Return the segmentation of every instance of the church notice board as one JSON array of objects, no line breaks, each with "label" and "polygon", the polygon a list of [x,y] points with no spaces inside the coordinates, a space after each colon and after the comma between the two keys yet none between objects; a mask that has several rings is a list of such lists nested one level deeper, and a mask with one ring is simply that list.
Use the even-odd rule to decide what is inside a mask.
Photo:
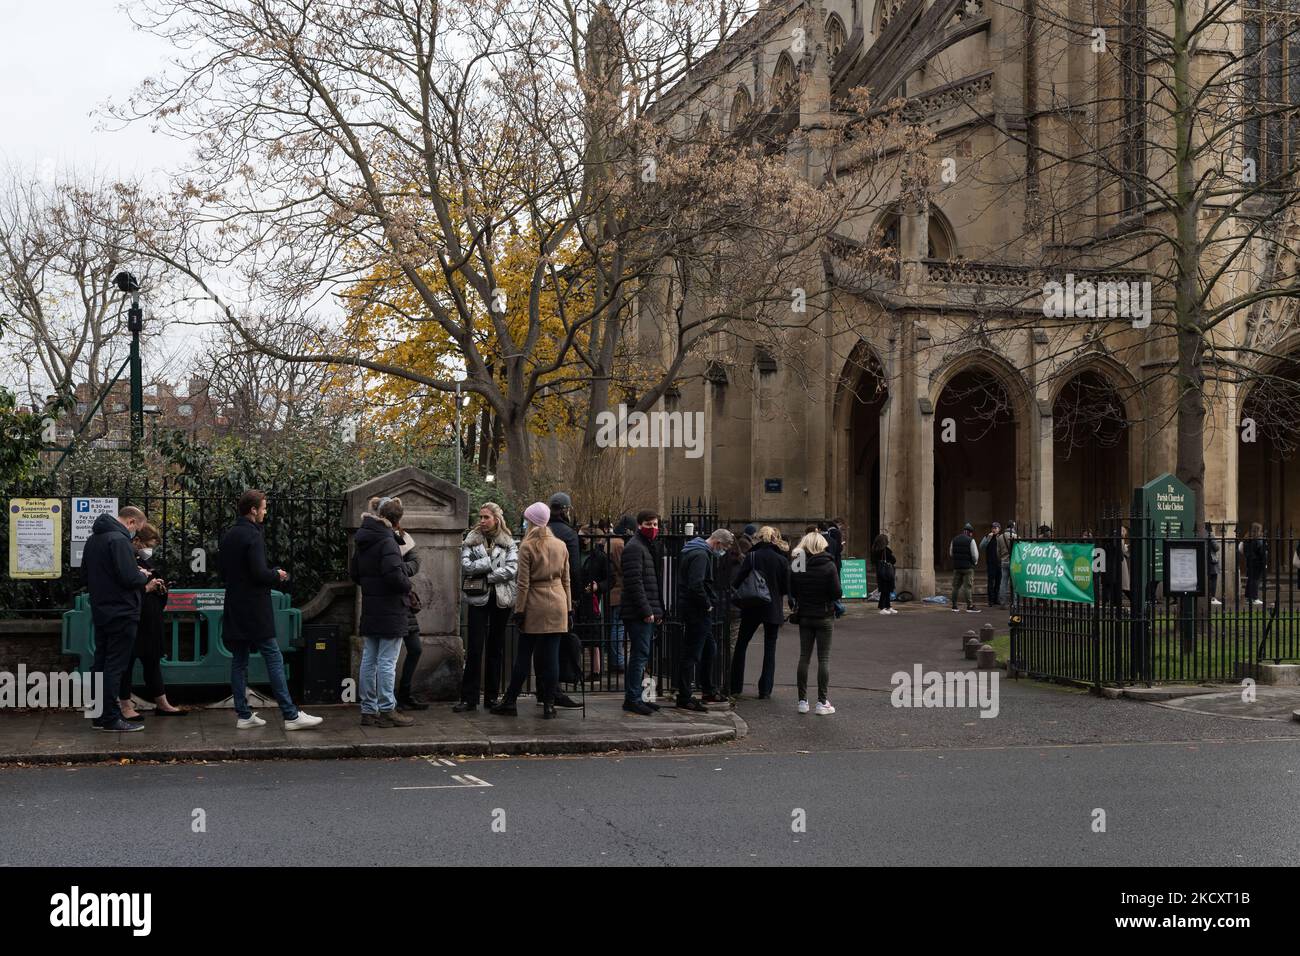
[{"label": "church notice board", "polygon": [[868,586],[865,559],[844,559],[841,566],[840,579],[843,598],[847,599],[858,598],[866,598],[868,593]]}]

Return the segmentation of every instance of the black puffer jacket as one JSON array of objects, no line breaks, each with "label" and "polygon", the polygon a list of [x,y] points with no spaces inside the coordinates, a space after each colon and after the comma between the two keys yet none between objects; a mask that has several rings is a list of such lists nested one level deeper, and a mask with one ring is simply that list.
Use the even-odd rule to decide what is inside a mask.
[{"label": "black puffer jacket", "polygon": [[827,551],[806,557],[806,569],[802,571],[792,571],[790,575],[791,596],[801,618],[820,618],[834,616],[834,604],[842,595],[838,570],[832,557]]},{"label": "black puffer jacket", "polygon": [[139,622],[143,589],[148,577],[138,568],[129,531],[114,515],[101,514],[92,525],[92,534],[86,543],[83,555],[82,568],[89,594],[93,621],[96,628],[120,627],[125,624]]},{"label": "black puffer jacket", "polygon": [[386,638],[399,638],[407,632],[409,621],[408,593],[411,589],[411,581],[403,562],[391,525],[375,515],[366,514],[355,536],[355,548],[351,562],[351,578],[361,588],[362,608],[358,632],[363,636]]},{"label": "black puffer jacket", "polygon": [[641,620],[652,615],[660,618],[664,614],[658,572],[658,558],[652,545],[639,530],[629,540],[623,550],[621,560],[623,588],[619,615],[625,620]]},{"label": "black puffer jacket", "polygon": [[790,590],[790,562],[785,553],[769,542],[757,542],[751,548],[737,572],[733,585],[738,585],[752,566],[762,573],[771,595],[771,601],[766,607],[742,609],[742,617],[748,618],[755,617],[773,624],[780,624],[784,619],[783,603]]}]

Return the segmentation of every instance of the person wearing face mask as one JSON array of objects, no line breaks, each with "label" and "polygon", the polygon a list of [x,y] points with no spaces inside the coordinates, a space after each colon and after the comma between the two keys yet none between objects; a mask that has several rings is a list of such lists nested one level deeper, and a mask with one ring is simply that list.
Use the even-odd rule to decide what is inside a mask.
[{"label": "person wearing face mask", "polygon": [[153,558],[161,536],[154,526],[146,522],[140,528],[132,542],[138,566],[152,576],[145,586],[136,638],[132,655],[127,664],[119,691],[120,704],[125,720],[140,719],[131,699],[134,661],[138,659],[141,663],[148,698],[155,702],[154,716],[184,716],[188,712],[176,707],[167,700],[161,664],[164,651],[164,609],[167,603],[168,590],[165,582],[157,576]]},{"label": "person wearing face mask", "polygon": [[717,602],[714,578],[715,559],[723,558],[734,543],[734,536],[727,529],[717,529],[707,538],[695,537],[684,545],[678,561],[678,603],[683,619],[683,636],[677,683],[676,708],[694,711],[707,711],[704,703],[692,697],[692,684],[697,679],[705,702],[720,702],[726,699],[718,693],[713,676],[713,667],[717,652],[713,631],[713,612]]},{"label": "person wearing face mask", "polygon": [[644,716],[652,714],[659,709],[658,705],[644,699],[643,677],[650,658],[655,624],[662,622],[664,613],[657,568],[659,560],[653,545],[659,529],[659,514],[651,510],[643,510],[636,515],[637,531],[624,547],[621,558],[623,585],[620,610],[629,644],[628,662],[625,672],[625,698],[622,710]]},{"label": "person wearing face mask", "polygon": [[116,515],[102,514],[96,519],[83,553],[82,568],[90,598],[95,646],[93,669],[102,679],[103,709],[91,724],[98,730],[133,732],[143,730],[143,723],[125,720],[118,699],[118,692],[129,667],[139,625],[143,594],[151,575],[137,565],[131,541],[146,522],[145,512],[133,506],[125,506]]}]

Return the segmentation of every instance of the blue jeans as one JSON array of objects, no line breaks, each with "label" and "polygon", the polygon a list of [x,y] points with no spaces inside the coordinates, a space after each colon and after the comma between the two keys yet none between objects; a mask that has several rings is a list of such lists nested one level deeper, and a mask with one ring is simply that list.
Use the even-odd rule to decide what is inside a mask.
[{"label": "blue jeans", "polygon": [[654,628],[654,624],[639,620],[625,620],[624,624],[629,641],[629,658],[625,672],[625,703],[632,703],[642,700],[642,679],[650,657]]},{"label": "blue jeans", "polygon": [[363,650],[359,673],[359,693],[361,713],[374,715],[378,712],[391,712],[398,705],[394,693],[397,664],[402,646],[401,636],[376,637],[363,636]]},{"label": "blue jeans", "polygon": [[274,638],[268,638],[257,643],[235,642],[230,645],[232,657],[231,680],[233,702],[239,719],[248,719],[253,714],[247,703],[247,673],[250,654],[254,649],[260,653],[265,663],[271,688],[286,721],[298,718],[298,711],[289,694],[285,674],[282,654]]},{"label": "blue jeans", "polygon": [[610,608],[611,619],[609,635],[610,652],[611,662],[614,667],[623,668],[625,664],[624,643],[625,636],[624,629],[624,623],[619,615],[620,607],[615,605]]}]

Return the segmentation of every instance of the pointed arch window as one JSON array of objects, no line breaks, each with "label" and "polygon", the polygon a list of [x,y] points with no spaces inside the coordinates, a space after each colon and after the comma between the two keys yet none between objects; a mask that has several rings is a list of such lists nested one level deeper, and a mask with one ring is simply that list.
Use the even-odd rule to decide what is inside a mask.
[{"label": "pointed arch window", "polygon": [[1137,213],[1144,208],[1146,196],[1145,180],[1146,170],[1146,77],[1147,73],[1146,38],[1146,0],[1120,0],[1120,60],[1122,107],[1122,123],[1120,131],[1120,163],[1122,182],[1122,213]]},{"label": "pointed arch window", "polygon": [[1265,185],[1280,181],[1299,160],[1297,126],[1300,117],[1295,107],[1300,107],[1300,0],[1246,0],[1243,6],[1243,51],[1246,61],[1243,91],[1246,120],[1243,131],[1244,157],[1254,162],[1257,182]]},{"label": "pointed arch window", "polygon": [[788,104],[794,97],[797,90],[797,83],[796,74],[793,62],[788,53],[783,52],[778,59],[772,78],[771,99],[772,105],[782,106]]},{"label": "pointed arch window", "polygon": [[829,63],[833,65],[847,43],[847,34],[844,23],[837,14],[831,14],[825,25],[825,34]]},{"label": "pointed arch window", "polygon": [[732,99],[730,114],[730,129],[735,132],[749,115],[752,109],[752,99],[746,88],[742,86],[737,88]]}]

